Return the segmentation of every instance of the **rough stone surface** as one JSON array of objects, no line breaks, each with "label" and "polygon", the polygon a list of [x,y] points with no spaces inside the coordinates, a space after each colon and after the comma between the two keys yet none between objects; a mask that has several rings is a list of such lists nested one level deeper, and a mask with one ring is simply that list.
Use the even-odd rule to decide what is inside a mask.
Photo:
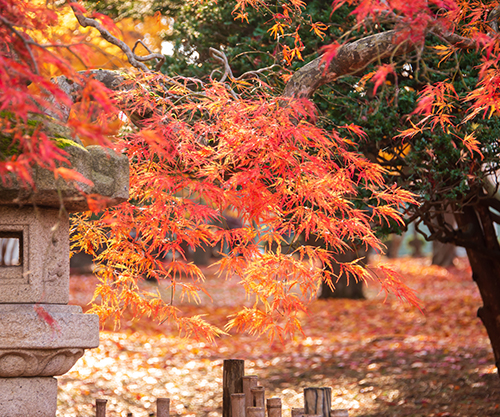
[{"label": "rough stone surface", "polygon": [[72,168],[94,183],[93,187],[83,183],[78,183],[78,188],[60,178],[56,180],[51,171],[36,167],[33,172],[33,176],[37,189],[28,188],[20,185],[18,181],[14,179],[8,184],[0,184],[0,205],[23,206],[31,206],[35,205],[44,207],[59,208],[63,206],[67,212],[75,212],[89,210],[86,194],[91,195],[95,194],[104,197],[103,201],[107,207],[119,204],[127,200],[129,196],[129,168],[127,156],[116,153],[110,149],[97,146],[89,146],[85,148],[73,146],[66,148]]},{"label": "rough stone surface", "polygon": [[33,304],[0,304],[0,350],[11,349],[43,349],[70,348],[94,348],[99,346],[99,323],[98,316],[93,314],[83,314],[80,306],[68,305]]},{"label": "rough stone surface", "polygon": [[37,378],[0,378],[0,417],[55,417],[57,406],[57,379],[50,377],[41,377]]},{"label": "rough stone surface", "polygon": [[66,213],[53,209],[27,207],[15,208],[0,205],[0,232],[22,232],[22,264],[18,266],[0,266],[0,303],[44,303],[67,304],[69,300],[69,219]]}]

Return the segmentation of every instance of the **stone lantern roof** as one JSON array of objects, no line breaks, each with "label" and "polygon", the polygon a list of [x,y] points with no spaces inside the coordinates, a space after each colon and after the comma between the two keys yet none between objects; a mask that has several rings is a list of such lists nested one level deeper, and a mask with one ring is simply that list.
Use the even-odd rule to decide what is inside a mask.
[{"label": "stone lantern roof", "polygon": [[68,153],[72,168],[94,183],[93,187],[86,184],[78,183],[78,189],[73,185],[60,178],[56,179],[51,171],[36,166],[33,171],[33,177],[35,184],[35,189],[22,187],[16,179],[7,184],[0,183],[0,206],[35,206],[59,209],[63,205],[67,212],[77,212],[89,210],[87,199],[83,193],[90,195],[94,194],[104,197],[108,207],[116,205],[127,200],[129,195],[129,172],[127,155],[116,154],[113,150],[96,145],[87,147],[79,146],[70,146],[64,149]]}]

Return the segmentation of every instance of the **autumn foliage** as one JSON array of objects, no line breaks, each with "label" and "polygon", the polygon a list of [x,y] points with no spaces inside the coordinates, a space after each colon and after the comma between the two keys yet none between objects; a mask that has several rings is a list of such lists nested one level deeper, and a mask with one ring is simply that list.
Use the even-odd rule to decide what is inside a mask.
[{"label": "autumn foliage", "polygon": [[[296,315],[306,308],[306,301],[315,296],[320,279],[328,279],[333,286],[337,277],[323,275],[325,265],[332,263],[332,254],[347,249],[347,242],[354,242],[380,250],[382,246],[369,225],[373,222],[401,221],[399,208],[413,201],[410,193],[384,186],[380,168],[346,148],[351,140],[316,127],[314,110],[307,101],[265,98],[235,99],[223,84],[214,83],[203,90],[203,96],[175,105],[168,99],[153,108],[155,115],[149,118],[142,129],[119,139],[114,145],[128,154],[131,161],[131,201],[104,212],[98,220],[91,220],[91,213],[79,215],[75,223],[75,235],[80,246],[96,254],[101,249],[97,259],[105,261],[98,273],[101,281],[95,293],[103,300],[94,310],[105,318],[109,315],[119,318],[122,307],[130,307],[138,314],[155,315],[161,321],[175,321],[186,334],[202,334],[208,338],[219,331],[198,317],[180,318],[174,302],[165,303],[158,294],[142,294],[136,282],[146,275],[168,283],[173,293],[178,287],[182,296],[197,298],[197,292],[203,291],[203,277],[197,265],[185,261],[187,247],[225,245],[231,250],[219,261],[221,277],[237,274],[251,297],[256,297],[254,306],[236,313],[227,326],[283,338],[301,327]],[[237,213],[244,223],[242,228],[232,229],[211,225],[227,210]],[[357,264],[345,264],[343,270],[354,279],[374,278]],[[300,238],[314,236],[327,242],[329,250],[302,244]],[[357,194],[358,186],[365,190],[365,209],[357,209],[350,200]],[[413,297],[399,281],[396,286],[407,299]],[[148,75],[148,86],[161,81],[163,77]],[[139,112],[140,101],[125,97],[120,99],[134,103],[134,111]],[[389,292],[394,284],[392,279],[382,280]],[[138,90],[134,88],[130,93],[136,98]],[[281,250],[285,245],[292,250]]]},{"label": "autumn foliage", "polygon": [[[52,7],[47,7],[44,2],[15,1],[0,1],[0,33],[2,39],[0,43],[0,112],[1,146],[0,177],[4,183],[17,178],[25,185],[34,186],[31,169],[35,165],[49,169],[64,177],[64,166],[68,164],[67,154],[63,148],[76,143],[70,138],[91,136],[96,143],[109,144],[104,119],[102,125],[96,125],[90,116],[99,111],[103,115],[115,111],[106,89],[102,84],[82,79],[69,62],[60,52],[64,48],[78,55],[79,45],[70,46],[56,42],[49,43],[51,29],[58,24],[58,16]],[[73,105],[71,99],[52,81],[50,76],[54,71],[70,78],[77,83],[85,83],[79,110],[71,120],[56,121],[61,117],[61,108]],[[37,41],[41,38],[48,41],[43,43]]]},{"label": "autumn foliage", "polygon": [[[171,333],[165,324],[160,326],[152,319],[131,320],[131,314],[125,314],[120,330],[101,330],[99,348],[88,351],[69,373],[59,378],[59,412],[68,415],[90,415],[94,412],[92,399],[105,396],[116,400],[108,403],[108,414],[146,416],[155,410],[155,398],[170,395],[172,408],[178,416],[206,416],[221,409],[222,395],[220,380],[222,376],[222,363],[224,358],[245,358],[245,372],[257,375],[268,396],[276,396],[283,400],[283,414],[289,414],[290,407],[303,407],[303,389],[312,386],[331,386],[335,408],[348,408],[350,416],[427,416],[431,414],[446,416],[496,416],[500,405],[500,385],[491,356],[491,348],[484,328],[476,317],[477,304],[481,301],[476,285],[470,279],[470,268],[465,258],[461,258],[455,267],[445,268],[428,265],[428,258],[405,258],[395,259],[394,267],[409,285],[417,291],[424,314],[391,296],[385,303],[375,284],[367,288],[367,300],[315,300],[308,307],[308,313],[300,316],[306,337],[296,337],[284,343],[232,332],[219,338],[215,344],[183,338]],[[242,305],[251,306],[236,276],[226,280],[222,289],[219,279],[211,274],[212,268],[204,268],[207,279],[204,286],[214,295],[213,301],[204,296],[200,305],[186,300],[178,303],[185,315],[206,314],[213,323],[223,326],[231,312]],[[73,275],[70,281],[70,302],[87,308],[97,279],[93,276]]]},{"label": "autumn foliage", "polygon": [[[123,35],[108,16],[89,12],[80,4],[64,5],[16,0],[0,0],[1,151],[0,176],[7,182],[15,175],[27,186],[34,186],[30,172],[38,164],[71,181],[79,178],[71,173],[60,137],[46,127],[54,122],[67,129],[69,138],[102,144],[129,155],[131,200],[119,206],[99,212],[99,205],[93,201],[94,211],[73,217],[73,247],[95,255],[99,284],[96,289],[93,309],[104,321],[111,317],[117,322],[125,309],[177,325],[182,333],[211,339],[225,331],[201,316],[185,317],[176,306],[176,296],[196,299],[203,290],[203,272],[186,258],[187,249],[218,245],[229,249],[219,262],[221,280],[236,273],[254,305],[232,314],[226,327],[283,339],[300,329],[298,314],[306,309],[322,280],[334,287],[338,278],[329,271],[335,256],[355,245],[384,251],[373,226],[403,225],[403,212],[416,203],[412,181],[406,189],[387,183],[387,170],[373,154],[370,159],[358,152],[369,137],[355,121],[325,128],[319,121],[320,115],[306,93],[292,91],[296,79],[287,67],[302,59],[305,47],[301,37],[301,27],[323,40],[329,26],[312,20],[306,13],[306,4],[299,0],[281,1],[275,9],[260,1],[235,1],[233,17],[245,22],[249,8],[272,14],[267,36],[286,40],[279,51],[282,79],[290,81],[281,97],[278,88],[261,81],[257,72],[235,77],[219,52],[218,61],[224,68],[202,80],[179,76],[173,77],[149,69],[162,66],[152,58],[138,59],[134,67],[120,73],[120,85],[109,90],[85,71],[103,63],[91,59],[100,49],[84,42],[85,31],[72,39],[68,31],[55,31],[65,17],[75,14],[80,22],[91,22],[103,37],[121,46]],[[497,3],[437,1],[334,1],[332,11],[349,6],[360,31],[367,23],[390,18],[394,33],[387,53],[378,52],[344,68],[336,62],[348,55],[341,49],[352,41],[350,32],[324,49],[318,72],[322,78],[308,92],[341,76],[372,67],[351,90],[383,98],[388,108],[407,92],[418,94],[417,103],[401,130],[392,133],[398,147],[427,131],[440,131],[452,137],[452,143],[463,155],[462,163],[479,168],[484,154],[474,132],[465,125],[479,117],[491,117],[498,109],[498,36],[491,36],[487,16]],[[465,94],[458,93],[451,78],[401,90],[394,83],[405,64],[392,59],[410,51],[421,51],[430,32],[444,43],[433,47],[442,64],[455,56],[458,49],[484,51],[476,85]],[[378,279],[384,290],[416,304],[415,296],[388,267],[369,271],[355,262],[341,265],[342,274],[353,280]],[[138,282],[146,277],[154,278],[171,291],[171,298],[142,290]],[[52,81],[57,74],[80,86],[70,97]],[[234,229],[225,228],[223,215],[229,211],[241,219],[244,226]],[[108,123],[117,119],[124,122],[119,134]],[[459,120],[452,114],[458,107],[463,118]],[[63,110],[72,106],[72,114],[67,119]],[[315,240],[325,242],[322,246],[305,244]],[[138,58],[128,45],[128,57]]]}]

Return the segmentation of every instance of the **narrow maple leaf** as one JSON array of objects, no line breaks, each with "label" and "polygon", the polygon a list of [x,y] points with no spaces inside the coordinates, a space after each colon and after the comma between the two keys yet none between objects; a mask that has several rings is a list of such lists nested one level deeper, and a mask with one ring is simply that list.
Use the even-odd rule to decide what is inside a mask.
[{"label": "narrow maple leaf", "polygon": [[50,326],[50,327],[54,333],[59,333],[61,332],[61,328],[59,324],[51,314],[42,306],[36,303],[33,307],[38,317]]},{"label": "narrow maple leaf", "polygon": [[320,53],[322,54],[321,60],[321,64],[324,65],[324,72],[326,73],[331,62],[337,55],[339,49],[341,45],[336,41],[332,43],[321,47],[320,49]]},{"label": "narrow maple leaf", "polygon": [[462,142],[467,149],[470,153],[472,158],[474,152],[478,153],[483,161],[484,157],[478,146],[480,143],[475,137],[473,133],[469,133],[471,134],[467,134],[462,138]]},{"label": "narrow maple leaf", "polygon": [[59,167],[54,170],[54,174],[56,179],[60,176],[67,181],[79,182],[88,185],[92,187],[95,184],[91,180],[87,179],[84,175],[73,169],[63,167]]},{"label": "narrow maple leaf", "polygon": [[373,74],[372,81],[374,82],[373,95],[376,95],[377,89],[386,81],[388,74],[392,74],[396,75],[394,66],[391,64],[383,64],[378,67],[377,71]]}]

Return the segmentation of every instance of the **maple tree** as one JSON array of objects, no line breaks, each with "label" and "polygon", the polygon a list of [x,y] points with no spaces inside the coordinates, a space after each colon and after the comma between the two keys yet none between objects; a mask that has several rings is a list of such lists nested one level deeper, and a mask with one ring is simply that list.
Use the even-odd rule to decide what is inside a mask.
[{"label": "maple tree", "polygon": [[[329,264],[333,251],[342,251],[348,240],[355,240],[381,250],[380,243],[371,230],[370,221],[401,220],[399,207],[414,200],[408,192],[383,185],[381,168],[346,148],[350,140],[315,126],[315,108],[306,100],[286,100],[282,97],[271,97],[264,89],[255,92],[243,82],[236,84],[242,91],[238,94],[220,80],[206,83],[180,77],[169,77],[151,70],[144,62],[163,58],[158,54],[138,55],[118,37],[118,32],[110,19],[100,13],[88,18],[82,4],[69,4],[81,27],[94,27],[106,40],[120,48],[136,71],[93,70],[78,72],[59,50],[74,54],[89,53],[89,45],[49,42],[61,11],[51,4],[4,1],[3,32],[3,118],[6,152],[13,151],[2,163],[4,181],[10,181],[10,174],[16,174],[31,186],[35,186],[29,168],[37,164],[69,180],[83,180],[77,173],[57,163],[67,164],[66,153],[47,129],[55,123],[70,129],[65,139],[76,146],[77,136],[89,143],[101,143],[128,154],[131,164],[131,198],[128,203],[103,211],[96,220],[90,212],[74,217],[73,237],[76,245],[98,256],[100,281],[95,294],[103,301],[94,307],[104,321],[110,317],[118,319],[124,309],[130,308],[138,315],[154,315],[158,320],[174,322],[183,332],[211,339],[222,332],[200,316],[186,317],[179,314],[173,294],[180,288],[181,297],[198,297],[203,277],[199,269],[183,259],[183,242],[193,247],[207,242],[212,245],[222,241],[232,249],[220,263],[221,270],[229,274],[236,273],[242,277],[242,285],[257,298],[255,305],[235,313],[227,326],[283,338],[301,327],[296,315],[305,309],[305,300],[314,296],[318,283],[324,278],[333,284],[335,277],[321,272]],[[413,295],[394,275],[371,275],[353,262],[343,266],[344,271],[357,279],[380,278],[386,289],[414,301]],[[289,255],[279,251],[285,236],[298,236],[314,234],[328,242],[328,250],[300,244]],[[227,207],[237,212],[245,221],[245,227],[230,231],[211,227],[210,221],[221,216]],[[173,298],[164,300],[159,293],[146,293],[138,287],[138,281],[146,274],[168,284]],[[132,123],[124,129],[124,133],[110,141],[107,121],[122,110]],[[371,211],[359,210],[348,201],[356,192],[356,186],[364,188]],[[25,130],[36,117],[39,121],[33,131]],[[264,246],[277,245],[278,251],[262,251]],[[91,207],[97,210],[99,201],[92,197]],[[54,79],[54,66],[62,74]],[[42,146],[33,150],[33,144],[42,141]]]},{"label": "maple tree", "polygon": [[[499,353],[495,317],[499,317],[497,262],[500,257],[495,226],[498,221],[498,134],[496,91],[498,4],[494,1],[486,2],[335,2],[333,14],[329,2],[307,1],[301,14],[271,14],[273,22],[282,22],[275,29],[276,38],[262,36],[266,24],[251,12],[247,14],[254,31],[236,28],[224,38],[224,31],[209,32],[209,22],[217,21],[217,26],[222,25],[227,5],[217,13],[208,8],[187,6],[177,29],[192,47],[206,48],[209,42],[222,44],[229,60],[242,71],[256,70],[259,65],[282,64],[283,44],[300,24],[301,48],[306,64],[297,60],[288,68],[297,71],[285,87],[284,95],[312,97],[323,115],[317,120],[324,125],[358,125],[367,136],[356,144],[356,149],[387,169],[386,182],[394,182],[420,196],[420,205],[409,207],[407,223],[413,221],[426,238],[465,247],[486,304],[478,312],[489,331],[497,360]],[[313,55],[319,48],[319,39],[310,36],[320,27],[310,23],[320,20],[328,25],[328,33],[336,42],[324,47],[324,57]],[[183,45],[179,44],[176,58],[185,63],[192,58],[192,50],[182,61]],[[198,71],[211,66],[200,58]],[[196,31],[186,31],[188,17]],[[287,34],[279,32],[287,24]],[[200,35],[188,37],[197,31]]]},{"label": "maple tree", "polygon": [[[85,44],[46,43],[58,17],[56,5],[16,0],[2,0],[1,30],[2,34],[2,133],[6,147],[0,171],[3,180],[16,173],[27,185],[32,185],[29,168],[36,163],[70,179],[76,178],[55,162],[66,163],[64,151],[46,128],[54,119],[71,130],[70,136],[104,144],[128,155],[131,163],[131,201],[103,212],[98,219],[87,213],[74,217],[76,245],[97,256],[100,282],[94,295],[103,301],[93,309],[103,318],[118,317],[124,308],[176,323],[183,332],[211,337],[222,332],[200,316],[183,317],[173,303],[177,289],[184,297],[195,297],[203,290],[201,270],[183,259],[185,243],[192,247],[223,242],[231,249],[220,262],[221,270],[241,276],[243,286],[255,297],[255,304],[236,313],[227,326],[283,338],[299,328],[298,313],[306,308],[304,300],[313,296],[322,279],[334,286],[330,265],[335,253],[344,252],[350,242],[381,250],[381,243],[371,228],[374,223],[390,227],[401,222],[403,208],[430,228],[432,238],[465,246],[484,304],[479,313],[491,340],[497,363],[500,358],[500,296],[497,275],[500,250],[493,225],[499,216],[489,209],[499,207],[493,193],[484,189],[489,179],[496,192],[497,140],[494,135],[498,77],[497,2],[425,1],[333,1],[332,14],[347,7],[356,22],[333,43],[325,42],[323,54],[292,72],[287,66],[303,59],[305,48],[300,31],[306,28],[323,41],[327,27],[307,14],[306,3],[296,0],[275,2],[242,0],[234,2],[233,17],[246,22],[252,9],[270,14],[269,36],[281,41],[276,52],[281,68],[282,91],[263,81],[258,70],[235,75],[224,53],[214,49],[211,54],[222,68],[204,80],[158,73],[163,62],[160,54],[139,55],[122,40],[111,19],[100,13],[89,14],[81,4],[69,4],[81,26],[95,28],[103,38],[119,47],[135,71],[94,70],[78,72],[59,51],[86,54]],[[341,264],[341,271],[355,279],[379,278],[385,290],[414,301],[413,295],[387,267],[372,275],[357,262]],[[321,86],[337,82],[344,97],[334,100],[334,123],[325,123],[310,99]],[[147,273],[171,288],[172,300],[164,300],[159,293],[145,293],[137,283]],[[209,226],[228,209],[235,210],[245,223],[242,228],[230,230]],[[122,110],[131,122],[110,142],[107,121]],[[459,229],[443,222],[443,212],[453,211]],[[302,236],[324,240],[324,247],[303,244]],[[55,81],[46,64],[55,66],[61,74]],[[416,207],[411,190],[422,198]],[[385,181],[390,176],[405,189]],[[70,118],[70,106],[79,113]],[[292,253],[281,251],[291,243]]]}]

